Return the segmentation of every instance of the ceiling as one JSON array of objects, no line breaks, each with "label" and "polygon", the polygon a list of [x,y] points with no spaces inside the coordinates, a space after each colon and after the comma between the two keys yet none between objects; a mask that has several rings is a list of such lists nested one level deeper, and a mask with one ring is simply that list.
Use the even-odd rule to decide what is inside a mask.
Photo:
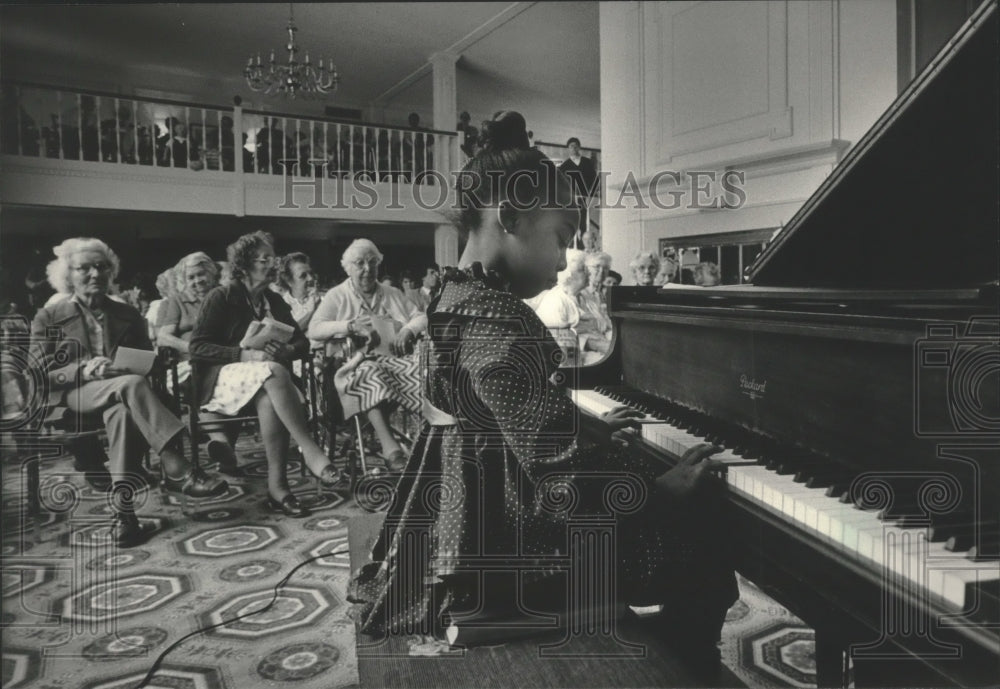
[{"label": "ceiling", "polygon": [[[323,3],[294,5],[299,47],[310,50],[312,59],[332,55],[342,76],[339,92],[319,105],[364,108],[388,91],[392,93],[384,109],[432,113],[432,93],[430,71],[403,88],[399,83],[425,66],[432,53],[462,46],[458,70],[458,104],[478,121],[497,109],[514,107],[525,112],[529,120],[564,125],[599,136],[599,38],[597,2],[493,3],[489,2],[429,3]],[[67,83],[85,88],[126,92],[129,86],[221,104],[238,94],[250,104],[261,99],[248,90],[240,75],[249,55],[275,48],[281,55],[288,4],[184,4],[2,6],[0,13],[3,78]],[[291,109],[310,113],[301,102]]]}]

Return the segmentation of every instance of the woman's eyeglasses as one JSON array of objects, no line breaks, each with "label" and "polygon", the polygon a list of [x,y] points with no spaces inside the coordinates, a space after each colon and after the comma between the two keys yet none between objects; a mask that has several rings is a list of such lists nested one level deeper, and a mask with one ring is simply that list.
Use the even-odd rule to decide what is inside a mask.
[{"label": "woman's eyeglasses", "polygon": [[255,258],[254,262],[261,265],[274,265],[277,260],[276,256],[270,255],[272,256],[267,256]]},{"label": "woman's eyeglasses", "polygon": [[88,274],[95,269],[99,273],[103,274],[111,270],[111,266],[109,263],[99,262],[100,263],[88,264],[82,264],[77,266],[73,266],[72,269],[76,272],[82,274]]}]

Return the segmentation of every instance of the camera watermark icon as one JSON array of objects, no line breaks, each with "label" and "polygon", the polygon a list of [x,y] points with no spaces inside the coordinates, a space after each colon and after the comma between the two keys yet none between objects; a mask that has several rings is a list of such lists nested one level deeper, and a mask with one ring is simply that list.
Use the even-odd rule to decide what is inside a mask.
[{"label": "camera watermark icon", "polygon": [[1000,319],[993,317],[971,318],[962,329],[956,324],[927,325],[926,336],[918,340],[915,345],[914,372],[915,434],[920,437],[963,438],[977,438],[1000,435]]}]

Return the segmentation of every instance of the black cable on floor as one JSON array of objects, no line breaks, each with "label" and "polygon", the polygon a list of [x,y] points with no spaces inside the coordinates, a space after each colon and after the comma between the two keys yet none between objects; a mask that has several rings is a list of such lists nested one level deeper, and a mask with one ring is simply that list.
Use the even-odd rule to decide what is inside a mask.
[{"label": "black cable on floor", "polygon": [[232,622],[240,620],[269,610],[277,600],[280,589],[285,586],[297,570],[309,563],[327,557],[333,557],[333,553],[327,553],[310,557],[296,565],[288,574],[275,584],[272,598],[268,604],[262,608],[223,621],[219,623],[204,627],[191,632],[177,640],[163,651],[159,655],[140,683],[134,689],[142,689],[147,686],[159,669],[166,656],[187,639],[226,625]]}]

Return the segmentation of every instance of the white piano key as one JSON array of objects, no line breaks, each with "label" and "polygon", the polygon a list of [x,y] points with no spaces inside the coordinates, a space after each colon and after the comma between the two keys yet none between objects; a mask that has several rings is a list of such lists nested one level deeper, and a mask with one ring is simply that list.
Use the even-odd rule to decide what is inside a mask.
[{"label": "white piano key", "polygon": [[951,559],[943,558],[927,561],[927,588],[933,594],[941,597],[961,611],[967,610],[973,602],[966,599],[966,593],[969,586],[1000,580],[1000,562],[975,562],[960,556],[956,556]]}]

